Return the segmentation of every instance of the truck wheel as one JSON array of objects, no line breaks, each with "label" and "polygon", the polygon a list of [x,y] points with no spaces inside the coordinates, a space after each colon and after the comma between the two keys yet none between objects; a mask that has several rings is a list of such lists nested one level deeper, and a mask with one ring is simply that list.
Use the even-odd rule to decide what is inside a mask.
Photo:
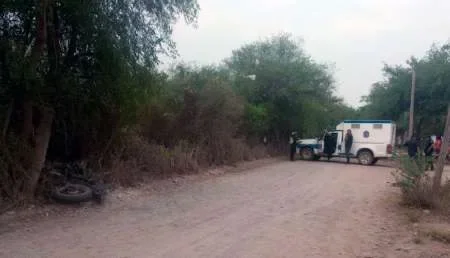
[{"label": "truck wheel", "polygon": [[312,149],[308,147],[305,147],[300,150],[300,155],[301,159],[306,160],[313,160],[315,155],[314,154],[313,150]]},{"label": "truck wheel", "polygon": [[358,159],[360,164],[365,165],[372,165],[374,160],[374,158],[372,152],[368,150],[363,150],[358,153]]},{"label": "truck wheel", "polygon": [[374,165],[378,162],[378,159],[376,158],[374,158],[371,164]]}]

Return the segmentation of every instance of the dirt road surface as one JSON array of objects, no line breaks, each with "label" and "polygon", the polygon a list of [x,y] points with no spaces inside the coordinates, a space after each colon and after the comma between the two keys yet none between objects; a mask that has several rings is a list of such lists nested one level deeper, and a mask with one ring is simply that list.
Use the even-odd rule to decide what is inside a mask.
[{"label": "dirt road surface", "polygon": [[[110,201],[123,204],[111,204],[71,216],[54,216],[38,219],[20,227],[13,227],[0,234],[0,257],[131,257],[231,257],[427,257],[427,249],[414,244],[406,222],[394,211],[398,189],[392,187],[391,168],[362,166],[322,162],[291,162],[283,161],[237,173],[230,173],[182,185],[171,191],[147,191],[143,189],[112,196]],[[438,257],[446,257],[444,249]]]}]

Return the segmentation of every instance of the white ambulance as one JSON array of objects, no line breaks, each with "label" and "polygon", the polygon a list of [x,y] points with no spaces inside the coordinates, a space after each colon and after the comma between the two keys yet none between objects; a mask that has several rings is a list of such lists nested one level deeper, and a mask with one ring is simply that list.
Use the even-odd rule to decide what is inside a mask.
[{"label": "white ambulance", "polygon": [[[396,124],[389,120],[345,120],[337,125],[335,130],[326,132],[331,134],[332,145],[336,146],[333,150],[332,157],[345,157],[345,145],[344,141],[345,135],[348,129],[352,130],[353,142],[350,153],[350,157],[358,159],[359,163],[365,165],[373,165],[380,159],[386,159],[392,157],[396,136]],[[297,150],[301,158],[307,160],[318,160],[322,157],[327,156],[324,152],[323,135],[321,139],[301,139],[297,141]]]}]

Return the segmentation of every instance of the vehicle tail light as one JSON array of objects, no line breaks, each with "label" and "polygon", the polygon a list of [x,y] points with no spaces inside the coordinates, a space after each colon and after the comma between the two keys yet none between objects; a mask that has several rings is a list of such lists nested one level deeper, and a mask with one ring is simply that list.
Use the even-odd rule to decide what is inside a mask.
[{"label": "vehicle tail light", "polygon": [[386,151],[388,154],[392,154],[393,152],[393,148],[391,144],[388,144],[386,150]]}]

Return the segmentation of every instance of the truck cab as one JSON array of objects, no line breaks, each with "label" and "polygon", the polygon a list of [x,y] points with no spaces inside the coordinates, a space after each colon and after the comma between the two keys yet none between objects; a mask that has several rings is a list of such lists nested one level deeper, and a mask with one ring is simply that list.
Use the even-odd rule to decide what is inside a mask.
[{"label": "truck cab", "polygon": [[297,148],[301,158],[307,160],[318,160],[323,157],[328,155],[324,153],[324,142],[325,135],[326,133],[331,141],[332,150],[331,157],[345,157],[345,134],[347,130],[351,129],[353,137],[353,142],[349,157],[358,159],[359,163],[365,165],[373,165],[380,159],[386,159],[392,157],[393,149],[395,142],[396,130],[396,126],[391,120],[345,120],[336,126],[335,130],[327,131],[321,138],[311,139],[301,139],[297,141]]}]

